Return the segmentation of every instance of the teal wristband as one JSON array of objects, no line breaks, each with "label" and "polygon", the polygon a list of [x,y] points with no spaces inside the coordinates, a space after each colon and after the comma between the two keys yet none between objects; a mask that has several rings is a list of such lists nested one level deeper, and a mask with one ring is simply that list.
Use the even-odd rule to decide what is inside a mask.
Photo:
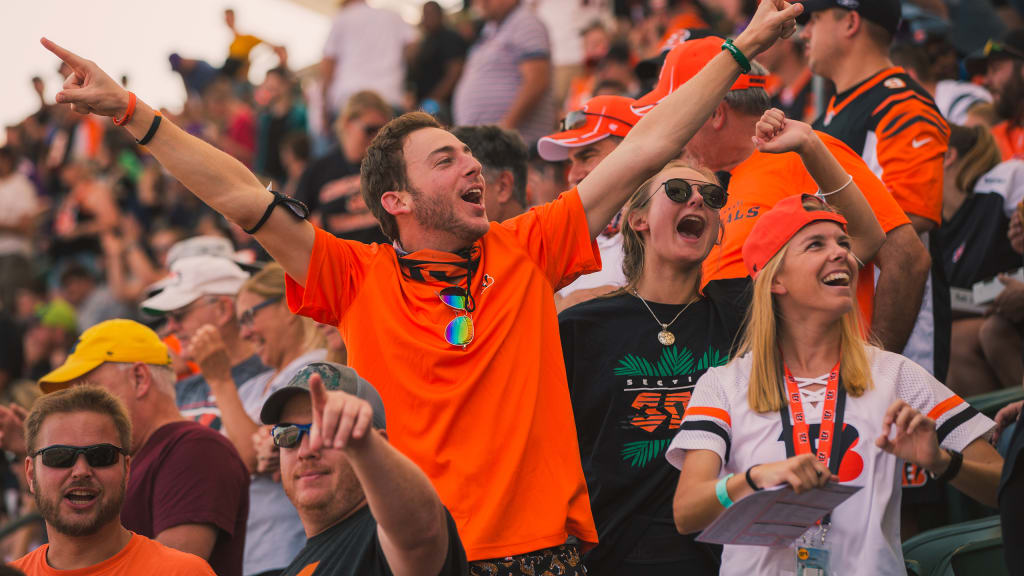
[{"label": "teal wristband", "polygon": [[726,39],[724,43],[722,44],[721,49],[728,51],[740,67],[744,73],[751,73],[751,65],[748,59],[739,48],[735,46],[732,39]]},{"label": "teal wristband", "polygon": [[720,479],[717,483],[715,489],[716,496],[720,504],[726,509],[732,506],[734,503],[729,496],[727,489],[727,482],[734,474],[731,473]]}]

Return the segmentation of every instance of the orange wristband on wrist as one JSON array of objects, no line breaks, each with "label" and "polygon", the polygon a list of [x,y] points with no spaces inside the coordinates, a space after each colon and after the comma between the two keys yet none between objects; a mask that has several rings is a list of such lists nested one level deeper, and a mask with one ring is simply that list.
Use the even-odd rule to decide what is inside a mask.
[{"label": "orange wristband on wrist", "polygon": [[125,114],[120,119],[115,117],[112,120],[114,125],[120,127],[127,123],[132,117],[136,108],[136,104],[137,100],[136,96],[133,92],[129,91],[129,99],[127,108]]}]

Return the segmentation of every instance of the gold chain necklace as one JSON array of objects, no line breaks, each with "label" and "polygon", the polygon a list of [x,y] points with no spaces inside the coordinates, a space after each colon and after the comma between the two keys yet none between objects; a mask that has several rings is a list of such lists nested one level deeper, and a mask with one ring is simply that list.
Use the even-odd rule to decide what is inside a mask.
[{"label": "gold chain necklace", "polygon": [[665,346],[669,346],[675,343],[675,335],[667,329],[692,305],[699,297],[694,298],[683,307],[669,323],[664,323],[658,318],[649,305],[638,293],[635,287],[632,291],[633,295],[641,301],[652,316],[662,328],[657,337],[659,342]]}]

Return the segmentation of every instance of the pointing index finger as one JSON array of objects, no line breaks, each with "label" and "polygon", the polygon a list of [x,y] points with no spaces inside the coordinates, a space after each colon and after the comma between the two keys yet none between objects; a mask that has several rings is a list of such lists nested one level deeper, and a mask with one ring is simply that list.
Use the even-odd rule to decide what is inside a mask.
[{"label": "pointing index finger", "polygon": [[73,68],[77,70],[84,67],[86,60],[44,37],[39,40],[43,46]]}]

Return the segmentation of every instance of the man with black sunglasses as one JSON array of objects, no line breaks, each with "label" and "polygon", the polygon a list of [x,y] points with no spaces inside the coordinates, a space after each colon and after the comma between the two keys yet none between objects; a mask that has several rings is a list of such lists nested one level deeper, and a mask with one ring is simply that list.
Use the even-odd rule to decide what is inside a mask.
[{"label": "man with black sunglasses", "polygon": [[206,426],[183,418],[175,403],[175,379],[167,347],[152,330],[134,321],[119,319],[98,324],[82,333],[64,364],[39,380],[40,389],[47,394],[84,385],[99,386],[117,397],[126,407],[133,430],[130,440],[115,445],[131,451],[132,472],[127,484],[121,519],[127,529],[173,548],[194,554],[209,561],[219,576],[241,576],[249,500],[249,475],[235,448],[224,435]]},{"label": "man with black sunglasses", "polygon": [[124,503],[131,459],[128,448],[131,444],[132,427],[123,405],[108,392],[96,386],[82,386],[54,393],[37,400],[25,423],[28,455],[25,460],[25,473],[29,489],[46,524],[48,542],[12,564],[29,576],[48,576],[73,570],[78,574],[214,575],[210,567],[202,558],[166,546],[123,527],[119,516]]},{"label": "man with black sunglasses", "polygon": [[468,573],[466,558],[454,521],[423,472],[386,441],[384,405],[374,387],[349,367],[327,362],[315,362],[300,370],[291,381],[268,397],[261,410],[262,423],[273,425],[272,436],[281,453],[282,485],[299,512],[309,541],[282,576],[306,575],[314,572],[336,576],[405,575],[454,576]]},{"label": "man with black sunglasses", "polygon": [[[350,364],[375,383],[393,416],[388,440],[422,469],[454,516],[474,574],[583,575],[580,553],[598,540],[578,449],[552,294],[580,275],[601,269],[595,241],[636,188],[674,158],[715,107],[750,60],[780,38],[792,35],[802,6],[779,0],[762,0],[748,27],[734,40],[721,44],[721,52],[696,77],[635,125],[623,142],[578,186],[553,201],[502,224],[487,222],[481,167],[468,148],[427,114],[413,112],[391,121],[375,138],[362,165],[362,197],[393,243],[368,246],[334,237],[276,206],[291,200],[264,188],[244,166],[159,118],[147,104],[128,92],[94,64],[44,39],[43,45],[68,62],[74,72],[56,101],[74,104],[74,109],[115,117],[194,193],[237,223],[249,227],[288,274],[288,301],[292,311],[340,328],[348,348]],[[445,288],[460,288],[462,295],[441,295]]]}]

